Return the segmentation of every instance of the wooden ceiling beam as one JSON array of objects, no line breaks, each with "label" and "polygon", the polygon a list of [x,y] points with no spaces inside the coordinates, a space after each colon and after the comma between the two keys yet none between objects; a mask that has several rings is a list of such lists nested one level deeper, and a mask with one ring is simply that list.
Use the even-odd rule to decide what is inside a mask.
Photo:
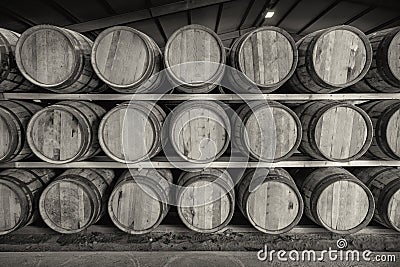
[{"label": "wooden ceiling beam", "polygon": [[1,11],[13,18],[29,27],[37,25],[36,24],[36,23],[26,18],[11,10],[5,6],[1,4],[0,5]]},{"label": "wooden ceiling beam", "polygon": [[235,1],[233,0],[190,0],[186,1],[182,1],[161,6],[126,13],[89,21],[65,26],[67,28],[79,32],[85,32],[103,29],[108,27],[130,23],[142,20],[150,19],[161,16],[177,13],[182,11],[186,11],[196,9],[213,5],[218,5],[226,2]]},{"label": "wooden ceiling beam", "polygon": [[400,21],[400,16],[399,16],[397,17],[396,17],[377,26],[367,31],[366,34],[370,34],[374,32],[378,31],[385,28],[386,27],[398,21]]}]

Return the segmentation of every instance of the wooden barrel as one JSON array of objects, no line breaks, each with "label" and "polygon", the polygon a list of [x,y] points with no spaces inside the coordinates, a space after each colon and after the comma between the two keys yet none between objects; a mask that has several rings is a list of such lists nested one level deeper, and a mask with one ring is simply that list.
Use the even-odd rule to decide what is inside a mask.
[{"label": "wooden barrel", "polygon": [[0,28],[0,63],[1,61],[0,70],[0,92],[21,91],[27,91],[33,88],[35,86],[27,81],[21,73],[17,67],[15,60],[15,48],[18,40],[21,35],[9,30]]},{"label": "wooden barrel", "polygon": [[0,162],[18,161],[30,157],[32,152],[26,141],[26,133],[27,125],[33,114],[40,110],[42,107],[32,103],[20,101],[0,101]]},{"label": "wooden barrel", "polygon": [[136,101],[134,102],[126,102],[119,105],[108,112],[103,118],[99,127],[99,140],[102,150],[111,158],[116,161],[124,163],[129,163],[138,162],[143,160],[152,158],[160,152],[162,148],[161,139],[161,134],[162,126],[166,116],[165,112],[160,108],[157,104],[143,101]]},{"label": "wooden barrel", "polygon": [[183,172],[178,181],[177,185],[182,187],[177,192],[176,197],[179,216],[185,225],[191,230],[203,233],[209,233],[218,231],[227,225],[230,221],[233,215],[235,203],[234,185],[232,179],[227,171],[218,169],[206,169],[196,172]]},{"label": "wooden barrel", "polygon": [[373,194],[376,204],[374,216],[374,220],[385,226],[400,232],[400,174],[399,169],[390,167],[371,167],[367,168],[360,168],[352,170],[353,174],[366,184]]},{"label": "wooden barrel", "polygon": [[[237,195],[237,202],[239,207],[243,214],[255,228],[265,233],[274,234],[278,234],[287,232],[297,225],[301,218],[303,213],[303,201],[299,191],[292,177],[283,168],[275,168],[273,169],[260,169],[247,171],[244,175],[238,186]],[[252,181],[259,182],[259,186],[253,190],[250,186]]]},{"label": "wooden barrel", "polygon": [[55,175],[54,170],[44,169],[7,169],[0,172],[0,235],[4,235],[27,225],[33,222],[38,218],[37,205],[40,194],[45,187]]},{"label": "wooden barrel", "polygon": [[362,156],[368,149],[372,141],[372,122],[368,115],[361,109],[351,104],[333,101],[311,101],[296,108],[295,111],[299,117],[302,124],[303,133],[300,148],[301,152],[317,159],[343,162],[354,160]]},{"label": "wooden barrel", "polygon": [[186,161],[197,163],[209,163],[219,158],[226,150],[230,140],[231,126],[228,116],[221,105],[212,101],[202,101],[187,101],[177,106],[173,111],[171,116],[167,120],[162,132],[163,138],[169,138],[171,144],[177,155]]},{"label": "wooden barrel", "polygon": [[135,93],[136,91],[149,90],[159,84],[161,79],[152,78],[149,85],[141,86],[151,77],[162,69],[162,54],[160,49],[152,38],[139,31],[127,26],[116,26],[104,30],[96,39],[93,45],[91,60],[94,70],[99,78],[115,90],[122,93]]},{"label": "wooden barrel", "polygon": [[395,27],[370,34],[368,37],[371,43],[373,51],[373,57],[370,69],[362,80],[351,87],[353,91],[360,92],[380,92],[389,93],[400,92],[400,53],[399,49],[400,43],[400,27]]},{"label": "wooden barrel", "polygon": [[169,211],[170,196],[170,186],[172,183],[172,173],[166,169],[149,169],[131,170],[124,172],[117,182],[110,196],[108,204],[108,211],[111,219],[116,226],[123,231],[132,234],[142,234],[150,232],[156,228],[162,221]]},{"label": "wooden barrel", "polygon": [[93,44],[91,40],[76,32],[55,26],[49,25],[39,25],[30,28],[23,33],[18,41],[16,48],[16,61],[19,68],[22,73],[28,80],[34,84],[57,93],[79,93],[98,92],[105,89],[102,82],[98,79],[93,70],[90,61],[91,49]]},{"label": "wooden barrel", "polygon": [[196,25],[192,24],[179,29],[171,35],[166,45],[164,55],[164,61],[167,73],[172,82],[177,85],[177,89],[183,92],[190,93],[207,93],[216,87],[218,82],[222,79],[226,57],[223,44],[217,34],[210,29],[200,25]]},{"label": "wooden barrel", "polygon": [[307,35],[297,42],[297,46],[299,55],[299,60],[297,68],[292,78],[288,80],[287,86],[294,91],[302,93],[330,93],[352,85],[361,80],[367,72],[371,64],[372,56],[372,49],[367,37],[359,30],[351,26],[343,25],[314,32]]},{"label": "wooden barrel", "polygon": [[232,140],[238,150],[245,151],[251,158],[262,161],[279,161],[290,157],[297,149],[300,144],[302,131],[300,121],[296,114],[289,108],[275,101],[255,101],[243,105],[237,110],[238,116],[234,118]]},{"label": "wooden barrel", "polygon": [[400,100],[383,100],[381,101],[372,101],[361,104],[360,108],[367,112],[372,121],[374,130],[373,139],[368,151],[368,154],[381,159],[390,160],[400,160]]},{"label": "wooden barrel", "polygon": [[110,186],[114,178],[114,172],[109,169],[69,169],[64,172],[48,185],[40,196],[39,205],[40,214],[45,223],[52,229],[60,233],[68,234],[77,233],[85,229],[99,220],[106,210]]},{"label": "wooden barrel", "polygon": [[237,39],[232,46],[229,55],[230,65],[245,75],[232,75],[238,85],[242,84],[241,78],[244,77],[253,84],[260,88],[265,93],[271,92],[283,85],[292,75],[296,69],[298,58],[298,54],[295,42],[291,36],[284,30],[276,27],[268,26],[264,26],[250,32]]},{"label": "wooden barrel", "polygon": [[337,234],[352,234],[357,232],[367,226],[371,220],[373,216],[375,205],[373,196],[371,192],[362,182],[344,168],[330,167],[329,168],[307,169],[299,170],[294,176],[304,200],[305,207],[304,211],[307,216],[316,223]]},{"label": "wooden barrel", "polygon": [[60,164],[88,159],[100,152],[100,147],[97,132],[101,118],[105,112],[103,108],[91,102],[79,101],[63,101],[56,104],[46,107],[35,114],[29,122],[27,130],[27,141],[34,154],[43,160],[51,163]]}]

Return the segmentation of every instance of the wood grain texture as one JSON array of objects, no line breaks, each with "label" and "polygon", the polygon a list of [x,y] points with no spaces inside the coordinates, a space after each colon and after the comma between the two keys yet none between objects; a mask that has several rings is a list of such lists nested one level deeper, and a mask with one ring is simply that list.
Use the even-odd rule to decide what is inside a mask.
[{"label": "wood grain texture", "polygon": [[172,81],[177,85],[179,90],[188,93],[205,93],[210,91],[216,87],[215,83],[221,80],[223,73],[226,55],[222,42],[216,34],[212,30],[200,25],[193,24],[181,28],[172,34],[165,47],[164,60],[167,72]]},{"label": "wood grain texture", "polygon": [[90,62],[90,58],[92,43],[88,38],[76,32],[50,25],[39,25],[30,28],[21,35],[16,47],[16,62],[23,75],[32,83],[58,93],[77,93],[98,92],[105,89],[103,85],[94,73]]},{"label": "wood grain texture", "polygon": [[400,158],[400,101],[396,100],[383,100],[381,101],[371,101],[361,104],[360,107],[367,112],[372,121],[374,130],[373,140],[367,154],[377,158],[389,160],[399,160]]},{"label": "wood grain texture", "polygon": [[400,173],[397,168],[387,167],[372,167],[368,168],[359,168],[352,170],[353,174],[369,187],[374,197],[376,204],[374,215],[374,220],[387,227],[400,232]]},{"label": "wood grain texture", "polygon": [[[245,75],[249,80],[260,88],[264,93],[271,92],[279,87],[286,81],[287,81],[294,72],[296,68],[298,56],[296,45],[292,37],[285,31],[277,27],[265,26],[248,33],[238,38],[232,46],[229,55],[230,65]],[[241,79],[241,76],[233,75],[234,80]],[[238,86],[242,83],[239,81]]]},{"label": "wood grain texture", "polygon": [[6,29],[0,28],[0,60],[2,63],[0,67],[0,92],[21,91],[23,92],[28,91],[34,88],[34,85],[27,81],[24,77],[20,72],[15,63],[15,48],[18,40],[20,36],[20,34],[14,32]]},{"label": "wood grain texture", "polygon": [[383,30],[367,35],[372,45],[373,53],[372,63],[370,68],[363,80],[362,80],[350,88],[357,92],[376,92],[389,93],[400,92],[400,54],[399,50],[400,42],[400,27],[391,28]]},{"label": "wood grain texture", "polygon": [[170,189],[172,182],[172,174],[169,170],[161,169],[157,170],[153,169],[144,169],[140,170],[130,170],[121,175],[112,192],[108,204],[108,211],[111,219],[118,228],[125,232],[132,234],[142,234],[150,232],[158,226],[167,214],[169,209]]},{"label": "wood grain texture", "polygon": [[238,116],[234,118],[233,129],[233,142],[238,150],[246,152],[253,159],[264,161],[279,161],[290,157],[296,150],[300,144],[301,138],[301,124],[296,114],[291,110],[285,106],[277,102],[271,101],[265,102],[255,101],[243,105],[237,109]]},{"label": "wood grain texture", "polygon": [[13,100],[15,101],[0,101],[0,162],[18,161],[29,157],[33,154],[26,141],[26,131],[27,125],[33,114],[40,110],[40,106],[32,103]]},{"label": "wood grain texture", "polygon": [[206,163],[211,162],[220,157],[226,151],[230,138],[231,127],[229,119],[223,108],[218,104],[211,101],[188,101],[179,105],[174,109],[171,117],[166,127],[167,130],[163,132],[164,138],[170,138],[173,147],[178,155],[185,160],[198,163]]},{"label": "wood grain texture", "polygon": [[307,35],[297,42],[297,46],[299,54],[299,60],[297,68],[294,74],[287,84],[289,88],[297,92],[310,93],[330,93],[352,85],[361,80],[367,72],[371,64],[372,56],[372,49],[367,37],[359,29],[349,26],[338,26],[314,32]]},{"label": "wood grain texture", "polygon": [[34,169],[28,170],[8,169],[0,172],[0,235],[7,234],[29,224],[37,219],[37,204],[40,194],[45,187],[55,175],[55,172],[49,169]]},{"label": "wood grain texture", "polygon": [[[248,171],[244,176],[237,188],[238,195],[237,196],[238,205],[243,213],[255,228],[263,232],[271,234],[280,234],[289,231],[296,226],[301,218],[303,211],[303,200],[291,176],[284,170],[279,167],[274,169],[260,169]],[[250,184],[255,181],[259,181],[259,186],[253,190],[250,188]]]},{"label": "wood grain texture", "polygon": [[110,169],[68,169],[46,187],[41,196],[39,202],[39,208],[40,214],[45,223],[52,229],[58,232],[67,234],[78,233],[99,220],[105,211],[106,203],[109,193],[110,186],[114,178],[114,172]]},{"label": "wood grain texture", "polygon": [[161,142],[161,134],[162,126],[166,116],[165,112],[157,104],[143,101],[141,102],[126,102],[119,105],[108,112],[103,118],[99,127],[99,142],[104,152],[111,158],[119,162],[128,163],[138,162],[146,159],[150,159],[160,152],[162,147]]},{"label": "wood grain texture", "polygon": [[313,170],[304,170],[296,172],[295,177],[305,202],[305,214],[316,223],[335,233],[342,234],[351,234],[357,232],[368,225],[373,216],[375,206],[373,196],[370,190],[359,180],[349,172],[341,168],[321,168]]},{"label": "wood grain texture", "polygon": [[91,157],[98,153],[100,149],[97,135],[98,125],[102,116],[106,112],[103,108],[91,102],[79,101],[63,101],[45,108],[35,114],[29,122],[27,132],[27,141],[34,154],[45,161],[58,164],[70,162],[74,160],[83,160]]},{"label": "wood grain texture", "polygon": [[372,141],[372,122],[366,113],[361,109],[353,105],[331,101],[313,101],[302,105],[296,108],[295,111],[299,117],[303,127],[302,143],[300,145],[300,150],[304,153],[312,157],[317,159],[337,161],[348,161],[359,158],[366,152]]},{"label": "wood grain texture", "polygon": [[234,202],[235,198],[233,188],[233,183],[230,176],[226,171],[215,169],[206,169],[199,172],[188,172],[182,174],[178,181],[178,185],[183,187],[177,193],[178,214],[185,225],[192,230],[203,233],[208,233],[215,232],[227,225],[231,219],[234,211]]},{"label": "wood grain texture", "polygon": [[[130,27],[124,26],[117,26],[105,30],[97,37],[92,50],[92,64],[95,71],[100,78],[117,92],[128,93],[136,92],[146,82],[148,82],[150,77],[160,71],[162,66],[162,58],[161,51],[153,39],[141,32]],[[151,79],[152,86],[157,86],[159,83],[159,79]],[[150,85],[146,85],[146,90],[149,90]]]}]

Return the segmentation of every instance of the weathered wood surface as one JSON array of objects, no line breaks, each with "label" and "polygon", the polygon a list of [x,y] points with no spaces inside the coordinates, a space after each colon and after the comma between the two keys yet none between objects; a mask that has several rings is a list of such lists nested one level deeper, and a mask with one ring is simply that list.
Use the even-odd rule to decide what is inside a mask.
[{"label": "weathered wood surface", "polygon": [[297,46],[299,55],[299,60],[297,68],[294,74],[287,84],[289,88],[297,92],[308,93],[330,93],[352,85],[361,80],[367,72],[371,64],[372,56],[372,49],[367,37],[359,29],[346,25],[329,28],[314,32],[307,35],[297,42]]},{"label": "weathered wood surface", "polygon": [[360,107],[368,114],[372,121],[374,130],[373,140],[369,149],[368,154],[374,157],[387,160],[400,160],[400,100],[384,100],[382,101],[372,101],[361,104]]},{"label": "weathered wood surface", "polygon": [[113,170],[109,169],[69,169],[64,172],[47,186],[41,195],[39,202],[39,208],[40,214],[45,223],[52,229],[58,232],[68,234],[80,232],[89,226],[98,221],[105,212],[111,184],[115,176]]},{"label": "weathered wood surface", "polygon": [[212,30],[200,25],[189,25],[176,30],[169,39],[165,47],[164,58],[165,65],[169,76],[173,83],[177,85],[179,90],[188,93],[206,93],[215,88],[217,83],[222,79],[226,57],[224,47],[221,40]]},{"label": "weathered wood surface", "polygon": [[271,101],[266,102],[258,101],[254,101],[243,105],[237,109],[238,116],[234,118],[233,129],[233,135],[232,139],[236,148],[247,153],[253,159],[264,161],[280,161],[289,157],[295,152],[300,144],[302,131],[300,121],[295,113],[287,107],[277,102]]},{"label": "weathered wood surface", "polygon": [[378,92],[387,93],[400,92],[400,27],[387,29],[370,34],[368,37],[371,43],[373,51],[373,57],[370,69],[362,80],[351,87],[353,91],[360,92]]},{"label": "weathered wood surface", "polygon": [[21,36],[16,47],[16,61],[19,68],[23,75],[31,82],[36,85],[47,89],[57,93],[77,93],[98,92],[105,89],[102,82],[98,79],[93,70],[90,61],[92,41],[77,32],[50,25],[40,25],[29,28]]},{"label": "weathered wood surface", "polygon": [[304,153],[314,158],[322,160],[343,161],[349,161],[359,158],[366,152],[372,141],[372,122],[368,115],[361,109],[351,104],[343,103],[332,101],[313,101],[299,106],[295,110],[300,119],[303,129],[302,141],[300,145],[300,150]]},{"label": "weathered wood surface", "polygon": [[[285,30],[275,27],[269,26],[265,26],[252,31],[238,38],[232,46],[229,55],[230,65],[245,75],[245,77],[261,89],[263,93],[271,92],[279,87],[291,77],[295,70],[297,65],[298,55],[296,45],[292,37]],[[233,75],[233,78],[237,81],[238,85],[242,84],[241,75]]]},{"label": "weathered wood surface", "polygon": [[124,172],[117,182],[110,196],[108,204],[108,212],[113,223],[120,229],[125,232],[132,234],[142,234],[150,232],[156,228],[162,221],[169,211],[169,205],[171,196],[170,187],[173,181],[172,173],[168,170],[164,169],[152,169],[132,170]]},{"label": "weathered wood surface", "polygon": [[[237,188],[237,203],[242,212],[256,229],[269,234],[279,234],[287,232],[297,225],[301,218],[303,213],[303,200],[292,177],[284,169],[278,168],[272,169],[260,169],[248,171],[244,176]],[[253,181],[259,185],[254,189],[250,187]]]},{"label": "weathered wood surface", "polygon": [[367,226],[373,217],[375,206],[373,195],[369,189],[359,180],[349,172],[341,168],[332,167],[330,168],[323,168],[307,170],[307,169],[297,171],[294,176],[304,200],[305,207],[304,211],[306,215],[316,223],[335,233],[342,234],[351,234],[357,232]]},{"label": "weathered wood surface", "polygon": [[28,91],[34,88],[34,85],[27,81],[21,73],[17,67],[15,61],[15,48],[18,40],[20,36],[20,34],[14,32],[6,29],[0,28],[0,60],[2,63],[0,67],[0,92],[21,91]]},{"label": "weathered wood surface", "polygon": [[97,154],[100,150],[97,134],[98,128],[101,118],[105,112],[103,108],[91,102],[79,101],[63,101],[53,105],[49,106],[36,113],[29,122],[27,132],[27,140],[31,149],[36,156],[45,161],[58,164],[71,162],[75,160],[82,160],[87,159]]},{"label": "weathered wood surface", "polygon": [[150,159],[159,153],[162,149],[161,138],[161,134],[162,126],[166,116],[165,112],[157,104],[143,101],[141,102],[126,102],[117,106],[108,112],[103,118],[99,127],[99,140],[102,150],[112,159],[124,163],[132,163]]},{"label": "weathered wood surface", "polygon": [[0,235],[7,234],[31,223],[37,219],[38,205],[37,205],[40,194],[45,187],[55,175],[55,171],[48,169],[33,169],[29,170],[7,169],[0,172]]},{"label": "weathered wood surface", "polygon": [[[163,63],[161,51],[153,39],[141,32],[130,27],[124,26],[116,26],[105,30],[96,38],[93,46],[91,60],[94,69],[99,78],[115,90],[122,93],[133,93],[137,91],[146,91],[159,84],[160,80],[153,77],[149,82],[149,78],[160,71]],[[152,84],[142,85],[147,82]]]},{"label": "weathered wood surface", "polygon": [[173,148],[180,157],[187,161],[198,163],[208,163],[217,159],[226,151],[230,138],[231,126],[228,116],[222,106],[217,103],[210,101],[188,101],[179,105],[174,109],[171,117],[167,121],[166,129],[163,133],[163,138],[169,138]]},{"label": "weathered wood surface", "polygon": [[376,205],[374,215],[374,220],[385,226],[400,232],[400,174],[399,169],[390,167],[372,167],[368,168],[359,168],[351,171],[354,175],[368,186],[374,197]]},{"label": "weathered wood surface", "polygon": [[27,158],[31,156],[32,152],[26,141],[26,133],[27,125],[33,114],[40,110],[43,107],[32,103],[20,101],[0,101],[0,162],[19,161]]},{"label": "weathered wood surface", "polygon": [[226,226],[230,221],[233,215],[235,204],[235,194],[233,190],[234,185],[230,176],[226,171],[217,169],[206,169],[198,172],[191,172],[183,173],[180,177],[177,184],[182,187],[177,193],[177,197],[178,212],[179,216],[185,225],[190,229],[198,232],[205,233],[215,232]]}]

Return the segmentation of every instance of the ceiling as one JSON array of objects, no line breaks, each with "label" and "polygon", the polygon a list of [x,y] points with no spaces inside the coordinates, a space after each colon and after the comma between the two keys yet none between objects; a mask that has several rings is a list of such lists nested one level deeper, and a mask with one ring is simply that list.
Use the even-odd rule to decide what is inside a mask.
[{"label": "ceiling", "polygon": [[[31,26],[39,24],[52,24],[69,28],[85,34],[90,38],[94,39],[102,29],[115,25],[127,25],[138,29],[149,35],[162,47],[170,35],[178,28],[191,23],[202,24],[216,31],[220,36],[227,47],[231,45],[235,38],[257,26],[266,25],[278,26],[285,29],[292,34],[296,39],[310,32],[338,24],[347,24],[357,27],[367,33],[382,29],[400,25],[400,1],[396,0],[389,1],[353,0],[188,0],[184,1],[164,0],[82,0],[1,0],[0,5],[0,27],[20,32]],[[265,14],[268,10],[273,10],[276,14],[270,19],[264,19]]]}]

